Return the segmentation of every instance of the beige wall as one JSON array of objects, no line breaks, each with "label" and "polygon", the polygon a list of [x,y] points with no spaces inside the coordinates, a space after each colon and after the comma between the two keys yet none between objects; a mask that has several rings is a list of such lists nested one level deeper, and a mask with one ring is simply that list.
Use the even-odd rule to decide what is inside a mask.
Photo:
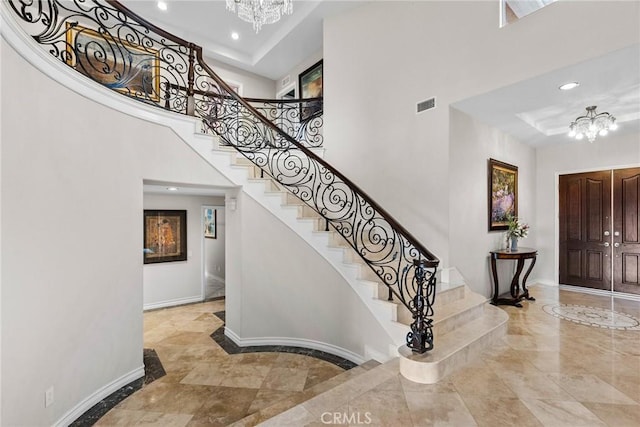
[{"label": "beige wall", "polygon": [[[521,240],[519,244],[526,247],[537,247],[536,240],[536,156],[533,148],[498,130],[480,122],[466,114],[452,108],[450,112],[450,156],[452,160],[449,171],[451,196],[449,200],[450,240],[450,261],[464,276],[473,290],[488,297],[493,295],[493,286],[489,271],[489,251],[506,247],[505,232],[488,232],[488,159],[492,158],[518,166],[518,216],[532,227],[532,231],[526,239]],[[501,274],[499,280],[502,292],[508,291],[513,269],[509,262],[500,262],[498,267]],[[537,278],[538,267],[531,279]]]}]

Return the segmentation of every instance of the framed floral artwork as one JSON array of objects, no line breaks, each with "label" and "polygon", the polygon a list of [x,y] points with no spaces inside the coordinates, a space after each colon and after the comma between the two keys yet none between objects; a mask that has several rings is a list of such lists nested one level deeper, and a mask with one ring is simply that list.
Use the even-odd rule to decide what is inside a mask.
[{"label": "framed floral artwork", "polygon": [[518,167],[510,164],[493,159],[489,159],[488,186],[488,207],[489,231],[508,230],[509,217],[517,217],[518,213]]},{"label": "framed floral artwork", "polygon": [[183,261],[187,260],[187,237],[186,210],[144,210],[144,264],[178,261]]}]

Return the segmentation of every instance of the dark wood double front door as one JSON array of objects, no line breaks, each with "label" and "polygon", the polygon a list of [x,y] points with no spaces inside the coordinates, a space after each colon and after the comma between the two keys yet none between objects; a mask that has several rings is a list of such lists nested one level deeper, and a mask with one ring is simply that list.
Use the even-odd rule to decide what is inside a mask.
[{"label": "dark wood double front door", "polygon": [[640,294],[640,168],[633,168],[566,175],[560,175],[559,180],[559,276],[560,284],[566,284],[627,293]]}]

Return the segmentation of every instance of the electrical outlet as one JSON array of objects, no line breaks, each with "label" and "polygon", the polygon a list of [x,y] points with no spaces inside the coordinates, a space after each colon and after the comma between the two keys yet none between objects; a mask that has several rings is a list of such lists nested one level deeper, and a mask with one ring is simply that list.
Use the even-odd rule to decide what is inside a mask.
[{"label": "electrical outlet", "polygon": [[48,407],[54,403],[54,387],[52,386],[46,390],[45,393],[45,408]]}]

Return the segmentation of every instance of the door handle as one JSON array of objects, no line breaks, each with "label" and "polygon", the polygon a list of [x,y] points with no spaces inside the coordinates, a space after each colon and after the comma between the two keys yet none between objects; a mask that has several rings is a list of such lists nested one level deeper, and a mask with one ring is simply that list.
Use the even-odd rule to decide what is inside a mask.
[{"label": "door handle", "polygon": [[610,243],[609,242],[605,242],[603,245],[603,246],[608,247],[610,246]]}]

